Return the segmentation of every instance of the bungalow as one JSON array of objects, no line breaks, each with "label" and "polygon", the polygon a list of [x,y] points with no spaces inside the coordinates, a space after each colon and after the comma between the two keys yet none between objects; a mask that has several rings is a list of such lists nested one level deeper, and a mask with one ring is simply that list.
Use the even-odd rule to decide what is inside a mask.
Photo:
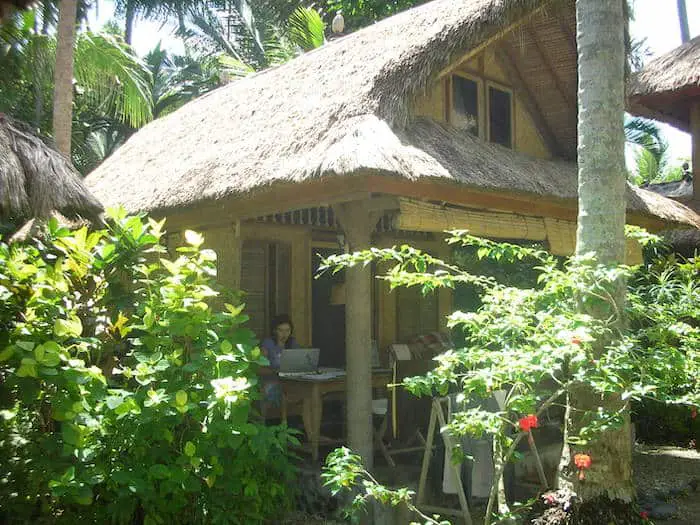
[{"label": "bungalow", "polygon": [[[691,162],[692,170],[679,181],[655,184],[650,184],[647,189],[683,203],[693,210],[700,212],[700,145],[700,35],[652,61],[638,73],[631,78],[628,87],[629,110],[634,114],[664,122],[691,134],[692,144]],[[696,228],[669,232],[668,237],[677,248],[690,254],[696,248],[700,247],[700,233]]]},{"label": "bungalow", "polygon": [[[321,347],[328,360],[347,366],[348,444],[372,464],[371,400],[372,340],[382,349],[417,332],[438,330],[453,301],[448,291],[428,299],[409,291],[390,293],[387,287],[373,281],[371,268],[351,268],[345,273],[345,309],[338,321],[327,284],[312,278],[316,253],[337,249],[339,242],[352,250],[409,242],[447,257],[440,233],[449,228],[464,228],[485,237],[542,241],[556,254],[569,254],[574,250],[577,209],[577,72],[574,0],[435,0],[333,41],[290,62],[221,87],[142,129],[86,179],[89,187],[106,206],[123,205],[129,212],[146,212],[168,218],[169,244],[176,246],[184,229],[204,230],[208,246],[217,251],[220,280],[248,292],[248,311],[261,337],[271,316],[283,311],[291,314],[299,341]],[[656,194],[630,187],[627,194],[628,222],[654,230],[679,226],[700,227],[700,217],[684,206]],[[639,257],[639,246],[629,245],[629,257]]]}]

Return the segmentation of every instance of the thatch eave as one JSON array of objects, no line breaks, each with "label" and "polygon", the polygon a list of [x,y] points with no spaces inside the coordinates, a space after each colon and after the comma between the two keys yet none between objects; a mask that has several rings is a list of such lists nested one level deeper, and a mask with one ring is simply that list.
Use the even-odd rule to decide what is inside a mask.
[{"label": "thatch eave", "polygon": [[652,61],[640,71],[633,75],[628,84],[627,91],[630,111],[638,115],[666,122],[684,131],[689,131],[689,110],[691,102],[700,98],[700,35]]},{"label": "thatch eave", "polygon": [[[478,52],[529,21],[547,24],[560,14],[572,20],[573,0],[435,0],[353,33],[283,65],[224,86],[147,125],[86,178],[88,185],[107,206],[122,204],[129,210],[176,214],[196,209],[218,210],[220,217],[259,216],[293,206],[373,192],[412,196],[413,187],[432,192],[449,202],[459,187],[460,205],[501,209],[517,208],[519,213],[542,213],[542,202],[548,214],[572,216],[576,195],[576,168],[569,162],[536,159],[468,137],[453,129],[425,119],[411,120],[408,110],[409,101],[459,60]],[[694,219],[672,205],[633,196],[632,212],[656,215],[672,222],[694,224]],[[259,207],[278,206],[264,213]],[[320,190],[322,185],[336,190]]]},{"label": "thatch eave", "polygon": [[99,218],[103,210],[102,205],[85,186],[81,176],[66,157],[31,132],[27,126],[0,113],[0,220],[11,222],[18,227],[33,218],[46,218],[57,212],[70,219],[84,218],[92,221]]}]

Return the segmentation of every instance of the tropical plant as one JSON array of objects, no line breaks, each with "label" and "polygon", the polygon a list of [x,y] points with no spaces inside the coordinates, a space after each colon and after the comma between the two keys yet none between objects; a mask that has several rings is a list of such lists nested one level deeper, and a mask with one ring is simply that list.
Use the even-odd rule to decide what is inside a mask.
[{"label": "tropical plant", "polygon": [[283,63],[306,51],[316,48],[325,42],[325,25],[319,13],[311,8],[300,7],[293,11],[288,20],[282,23],[276,21],[274,17],[267,20],[255,17],[246,10],[240,11],[229,6],[225,9],[217,9],[204,4],[188,9],[184,30],[179,31],[181,35],[200,56],[214,54],[218,56],[223,72],[230,78],[236,78],[267,67]]},{"label": "tropical plant", "polygon": [[426,2],[427,0],[393,0],[389,1],[381,0],[325,0],[326,9],[331,13],[341,12],[343,14],[345,21],[346,32],[356,30],[369,25],[381,19],[392,15],[404,10]]},{"label": "tropical plant", "polygon": [[135,524],[260,523],[279,516],[289,506],[293,472],[286,449],[292,439],[285,427],[267,426],[252,419],[252,402],[257,396],[257,367],[267,363],[256,346],[253,333],[242,325],[247,319],[233,294],[215,288],[215,253],[201,249],[202,237],[192,231],[186,234],[187,244],[171,259],[162,245],[163,224],[113,211],[107,229],[91,232],[84,228],[71,232],[51,220],[45,241],[31,245],[0,245],[0,451],[1,455],[0,518],[4,523],[96,523]]},{"label": "tropical plant", "polygon": [[[630,403],[644,399],[684,407],[689,415],[700,402],[700,286],[700,260],[660,259],[637,268],[598,263],[591,254],[562,262],[539,249],[480,239],[455,231],[449,242],[476,250],[477,256],[491,264],[533,262],[538,268],[537,286],[509,286],[494,278],[473,273],[407,246],[331,256],[320,267],[326,272],[375,262],[389,265],[380,277],[392,286],[416,286],[428,294],[437,288],[468,284],[481,290],[482,306],[475,312],[456,311],[447,319],[452,329],[464,332],[464,345],[437,356],[435,369],[424,376],[405,379],[403,387],[418,396],[455,395],[452,418],[446,429],[458,441],[464,434],[478,439],[493,438],[495,473],[485,519],[486,525],[512,513],[502,496],[502,475],[508,462],[514,460],[517,446],[543,418],[564,423],[571,414],[570,404],[565,412],[560,408],[584,389],[590,389],[599,403],[589,409],[577,411],[577,425],[564,434],[566,445],[577,451],[564,461],[559,480],[548,479],[550,487],[583,486],[563,499],[564,492],[546,495],[536,505],[541,512],[548,510],[565,517],[553,523],[582,523],[587,514],[612,517],[612,510],[590,494],[599,490],[618,491],[621,485],[610,481],[609,456],[597,450],[611,432],[626,428]],[[388,491],[365,474],[350,453],[338,452],[327,460],[326,482],[337,492],[361,485],[356,505],[372,498],[387,502],[408,500],[410,493]],[[503,404],[495,413],[481,408],[456,408],[463,400],[468,407],[497,393],[502,392]],[[629,301],[620,309],[609,287],[627,279]],[[637,229],[631,229],[629,235],[650,246],[659,240]],[[639,515],[628,505],[618,523],[638,523]],[[610,315],[602,319],[580,310],[581,301],[591,310],[609,309]],[[630,320],[627,326],[620,324],[621,317]],[[605,336],[606,344],[600,349],[600,338]],[[616,468],[626,468],[617,458]],[[453,459],[465,460],[459,453]]]},{"label": "tropical plant", "polygon": [[[148,69],[118,37],[107,33],[97,34],[83,32],[78,35],[74,49],[75,65],[73,76],[76,82],[70,87],[74,93],[72,105],[72,158],[82,172],[88,171],[104,158],[90,146],[99,143],[118,145],[132,129],[141,126],[152,118],[148,86],[150,78]],[[51,135],[53,130],[50,117],[52,105],[53,67],[56,45],[55,37],[35,32],[35,13],[30,11],[15,19],[15,24],[5,26],[0,33],[0,41],[8,51],[0,60],[0,110],[18,119],[31,123],[38,132],[44,135]]]}]

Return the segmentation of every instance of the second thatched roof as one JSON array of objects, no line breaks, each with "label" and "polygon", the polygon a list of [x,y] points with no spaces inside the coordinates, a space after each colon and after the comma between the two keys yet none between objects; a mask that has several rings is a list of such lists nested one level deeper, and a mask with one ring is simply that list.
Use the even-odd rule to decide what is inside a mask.
[{"label": "second thatched roof", "polygon": [[690,124],[689,117],[691,100],[700,98],[700,35],[652,61],[630,79],[628,90],[630,109],[633,113],[667,122],[687,132]]},{"label": "second thatched roof", "polygon": [[[359,174],[405,183],[446,183],[494,194],[519,194],[532,208],[533,215],[539,213],[538,200],[566,201],[563,206],[576,209],[576,168],[574,163],[536,159],[484,142],[430,120],[411,118],[410,103],[436,80],[439,74],[472,50],[508,34],[514,24],[525,21],[533,32],[542,24],[574,19],[574,0],[436,0],[397,15],[321,47],[286,64],[226,85],[147,125],[86,178],[88,185],[107,206],[122,204],[131,212],[154,211],[164,215],[210,205],[229,211],[273,186],[285,189],[291,201],[297,185],[331,180],[357,180]],[[700,225],[698,217],[683,206],[643,190],[630,190],[628,205],[633,211],[674,223]],[[575,65],[575,49],[562,48],[561,53],[569,53]],[[278,203],[282,212],[288,204],[283,196]],[[363,191],[380,191],[368,186]]]},{"label": "second thatched roof", "polygon": [[18,226],[33,218],[46,218],[56,211],[70,219],[82,218],[90,220],[96,220],[103,211],[101,203],[94,197],[84,184],[81,176],[66,157],[31,132],[26,125],[12,119],[4,114],[0,114],[0,222],[8,221]]}]

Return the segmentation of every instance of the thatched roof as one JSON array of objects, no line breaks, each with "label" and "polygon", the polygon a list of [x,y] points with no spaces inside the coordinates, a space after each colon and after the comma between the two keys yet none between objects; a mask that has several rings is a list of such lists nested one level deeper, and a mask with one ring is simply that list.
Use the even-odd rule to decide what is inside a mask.
[{"label": "thatched roof", "polygon": [[[493,38],[512,37],[506,32],[518,21],[573,19],[573,0],[435,0],[332,42],[279,67],[239,80],[193,101],[173,113],[146,126],[86,178],[88,185],[106,205],[122,204],[130,211],[157,211],[164,214],[209,203],[226,203],[226,209],[234,208],[241,197],[250,199],[260,190],[273,186],[370,174],[405,181],[439,181],[464,185],[490,192],[518,192],[532,199],[566,199],[575,207],[576,188],[574,164],[530,158],[501,147],[484,143],[428,120],[412,120],[409,111],[411,100],[425,90],[446,67]],[[683,207],[651,193],[636,190],[631,193],[630,206],[641,213],[660,217],[673,222],[697,224],[697,217]]]},{"label": "thatched roof", "polygon": [[683,202],[690,201],[693,197],[693,178],[684,178],[679,181],[656,183],[645,185],[643,188],[668,198],[678,200]]},{"label": "thatched roof", "polygon": [[630,79],[628,90],[631,111],[636,114],[667,122],[685,131],[689,130],[689,101],[700,99],[700,35],[664,55],[655,59]]},{"label": "thatched roof", "polygon": [[54,212],[59,212],[67,218],[79,218],[96,219],[103,211],[102,204],[89,192],[80,175],[67,158],[29,131],[26,126],[0,113],[0,222],[10,221],[18,227],[31,218],[47,218]]}]

